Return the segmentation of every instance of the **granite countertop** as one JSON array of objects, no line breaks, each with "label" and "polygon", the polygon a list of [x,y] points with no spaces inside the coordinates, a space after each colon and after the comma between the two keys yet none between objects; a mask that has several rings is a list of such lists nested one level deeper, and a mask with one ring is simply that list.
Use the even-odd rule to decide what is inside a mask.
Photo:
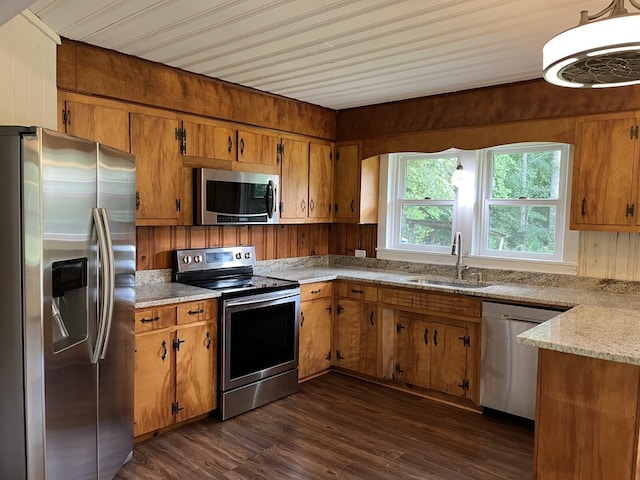
[{"label": "granite countertop", "polygon": [[578,355],[636,365],[640,365],[640,345],[637,341],[640,336],[640,311],[585,305],[580,305],[517,336],[516,342],[523,344]]},{"label": "granite countertop", "polygon": [[[461,288],[457,286],[434,285],[412,282],[415,278],[452,281],[450,277],[438,276],[383,269],[355,268],[340,266],[287,266],[275,269],[272,264],[265,267],[258,265],[255,269],[256,274],[297,281],[303,284],[340,279],[374,283],[379,286],[408,287],[422,290],[446,292],[520,304],[543,305],[570,309],[551,320],[517,336],[518,343],[580,355],[640,365],[640,350],[635,339],[640,338],[640,296],[636,290],[631,293],[612,293],[580,288],[532,285],[523,283],[494,282],[478,285],[482,288]],[[165,282],[137,285],[136,290],[136,308],[146,308],[188,301],[216,298],[220,296],[219,292],[177,283]],[[472,282],[464,282],[463,286],[473,286]]]}]

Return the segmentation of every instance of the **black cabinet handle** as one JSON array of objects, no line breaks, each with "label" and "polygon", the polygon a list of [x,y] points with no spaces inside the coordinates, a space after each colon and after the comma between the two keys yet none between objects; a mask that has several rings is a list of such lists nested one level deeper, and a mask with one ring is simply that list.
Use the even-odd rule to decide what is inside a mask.
[{"label": "black cabinet handle", "polygon": [[301,211],[304,212],[306,211],[306,204],[305,200],[302,200],[301,203]]},{"label": "black cabinet handle", "polygon": [[429,329],[425,328],[424,335],[424,341],[425,345],[428,345],[428,330]]},{"label": "black cabinet handle", "polygon": [[155,317],[149,318],[143,318],[139,321],[142,323],[148,323],[155,322],[160,320],[160,317],[156,316]]},{"label": "black cabinet handle", "polygon": [[354,213],[355,213],[355,200],[352,200],[351,205],[351,212]]},{"label": "black cabinet handle", "polygon": [[310,295],[311,293],[312,295],[320,293],[323,290],[321,289],[316,289],[318,290],[314,290],[310,291]]},{"label": "black cabinet handle", "polygon": [[374,326],[375,322],[374,318],[375,314],[373,310],[372,310],[370,314],[370,322],[371,326]]},{"label": "black cabinet handle", "polygon": [[206,334],[206,340],[205,345],[207,350],[210,350],[211,346],[212,340],[210,332],[207,331]]},{"label": "black cabinet handle", "polygon": [[228,148],[228,153],[231,153],[233,145],[233,140],[232,142],[231,136],[228,136],[228,144],[227,142]]},{"label": "black cabinet handle", "polygon": [[167,354],[167,346],[166,341],[163,340],[161,345],[162,347],[162,353],[161,358],[163,362],[165,361]]},{"label": "black cabinet handle", "polygon": [[240,149],[240,153],[242,154],[244,153],[245,143],[243,138],[240,139],[240,144],[241,148]]},{"label": "black cabinet handle", "polygon": [[205,310],[201,308],[202,309],[191,311],[193,310],[189,310],[188,313],[190,315],[197,315],[201,314],[205,312]]},{"label": "black cabinet handle", "polygon": [[302,327],[304,324],[304,319],[305,321],[304,314],[302,311],[300,314],[301,319],[300,323],[300,327]]},{"label": "black cabinet handle", "polygon": [[139,210],[141,203],[140,196],[139,192],[136,192],[135,206],[136,210]]},{"label": "black cabinet handle", "polygon": [[362,294],[365,292],[362,290],[351,289],[352,294],[353,293]]},{"label": "black cabinet handle", "polygon": [[310,199],[309,204],[309,211],[312,213],[315,207],[315,203],[313,199]]},{"label": "black cabinet handle", "polygon": [[583,198],[581,204],[581,215],[584,216],[586,215],[586,205],[587,201],[586,198]]},{"label": "black cabinet handle", "polygon": [[437,338],[438,333],[437,328],[434,332],[434,336],[433,343],[434,341],[434,346],[437,346],[438,345]]}]

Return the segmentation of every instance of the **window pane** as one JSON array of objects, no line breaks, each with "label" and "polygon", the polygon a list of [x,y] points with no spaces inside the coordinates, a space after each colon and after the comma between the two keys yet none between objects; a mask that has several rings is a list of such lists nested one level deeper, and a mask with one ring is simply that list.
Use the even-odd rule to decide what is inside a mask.
[{"label": "window pane", "polygon": [[452,229],[453,205],[443,206],[408,206],[404,205],[402,209],[401,232],[401,243],[404,244],[426,246],[450,246],[452,238]]},{"label": "window pane", "polygon": [[404,199],[421,200],[425,199],[442,200],[451,200],[455,199],[455,191],[451,183],[451,179],[458,162],[457,157],[402,157],[406,164],[405,190]]},{"label": "window pane", "polygon": [[490,199],[517,199],[521,198],[534,199],[557,199],[559,194],[561,150],[550,150],[549,151],[501,153],[493,155],[493,179]]},{"label": "window pane", "polygon": [[553,255],[555,246],[556,206],[521,206],[499,206],[491,205],[489,209],[489,231],[487,248],[490,250],[512,252],[524,252]]}]

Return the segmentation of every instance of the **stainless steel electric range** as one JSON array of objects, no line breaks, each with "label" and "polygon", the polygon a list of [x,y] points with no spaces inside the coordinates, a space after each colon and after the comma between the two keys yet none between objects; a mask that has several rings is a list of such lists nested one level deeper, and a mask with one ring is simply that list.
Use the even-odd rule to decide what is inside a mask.
[{"label": "stainless steel electric range", "polygon": [[250,246],[177,250],[173,252],[172,281],[220,291],[221,295],[219,312],[218,379],[218,414],[220,419],[225,420],[295,392],[298,388],[298,345],[300,305],[300,290],[298,282],[253,275],[253,268],[255,264],[255,248]]}]

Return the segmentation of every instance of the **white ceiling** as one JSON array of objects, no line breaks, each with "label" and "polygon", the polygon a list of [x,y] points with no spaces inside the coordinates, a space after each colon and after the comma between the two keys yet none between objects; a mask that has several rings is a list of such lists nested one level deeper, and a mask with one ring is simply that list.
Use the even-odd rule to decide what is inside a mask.
[{"label": "white ceiling", "polygon": [[226,0],[37,0],[29,8],[60,36],[104,47],[194,72],[335,109],[393,101],[541,77],[542,47],[555,34],[577,25],[580,10],[601,11],[609,0]]}]

